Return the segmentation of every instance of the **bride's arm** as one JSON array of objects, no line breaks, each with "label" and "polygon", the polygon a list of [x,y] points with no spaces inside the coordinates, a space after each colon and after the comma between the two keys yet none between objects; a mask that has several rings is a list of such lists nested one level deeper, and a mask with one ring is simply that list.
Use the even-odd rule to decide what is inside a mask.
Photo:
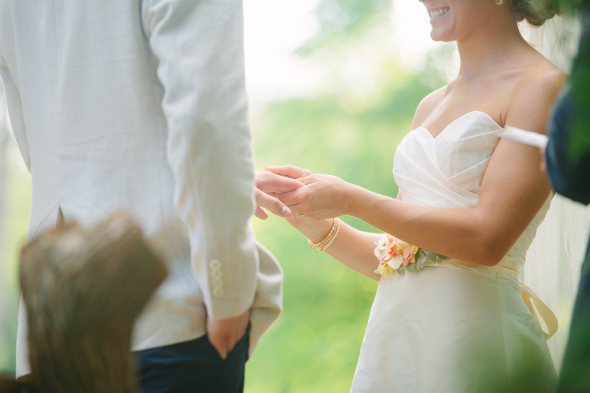
[{"label": "bride's arm", "polygon": [[[315,175],[302,179],[308,186],[280,198],[296,212],[302,212],[317,218],[351,215],[412,244],[436,253],[461,260],[484,265],[495,265],[503,258],[527,227],[546,200],[550,191],[550,186],[539,170],[540,159],[537,149],[501,139],[494,152],[483,179],[478,206],[473,209],[448,209],[413,205],[374,193],[331,176]],[[545,134],[549,109],[562,83],[562,75],[555,73],[545,73],[541,75],[524,76],[515,92],[504,123]]]}]

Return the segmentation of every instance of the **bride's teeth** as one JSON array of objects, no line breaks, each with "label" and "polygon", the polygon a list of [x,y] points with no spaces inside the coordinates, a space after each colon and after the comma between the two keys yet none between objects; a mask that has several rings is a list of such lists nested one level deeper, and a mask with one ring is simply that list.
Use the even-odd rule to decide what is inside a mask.
[{"label": "bride's teeth", "polygon": [[434,19],[438,17],[447,13],[450,9],[451,8],[447,8],[445,9],[441,9],[435,10],[430,12],[430,15],[431,19]]}]

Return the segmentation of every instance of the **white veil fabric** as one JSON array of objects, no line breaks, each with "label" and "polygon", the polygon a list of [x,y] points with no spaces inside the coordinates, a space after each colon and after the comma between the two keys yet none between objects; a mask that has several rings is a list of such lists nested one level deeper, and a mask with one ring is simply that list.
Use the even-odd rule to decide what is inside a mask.
[{"label": "white veil fabric", "polygon": [[[551,202],[551,206],[543,222],[537,230],[537,234],[526,255],[526,262],[523,269],[524,281],[551,309],[557,316],[559,324],[558,332],[547,342],[557,371],[559,372],[569,332],[569,325],[579,282],[581,265],[584,259],[590,226],[590,207],[586,207],[556,194]],[[520,25],[524,38],[562,70],[569,73],[572,61],[575,56],[580,32],[580,23],[575,17],[556,17],[539,28],[530,27],[526,22]]]}]

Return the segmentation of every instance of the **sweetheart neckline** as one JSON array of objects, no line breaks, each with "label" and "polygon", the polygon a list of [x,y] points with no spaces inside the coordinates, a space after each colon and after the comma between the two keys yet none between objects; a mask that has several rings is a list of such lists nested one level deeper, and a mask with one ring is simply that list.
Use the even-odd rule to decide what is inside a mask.
[{"label": "sweetheart neckline", "polygon": [[427,133],[431,138],[434,142],[436,140],[443,134],[455,123],[459,120],[468,116],[468,115],[475,114],[482,114],[490,120],[497,126],[501,129],[505,128],[501,126],[490,116],[490,115],[485,112],[477,110],[473,110],[473,111],[468,112],[458,117],[449,123],[436,137],[432,135],[432,133],[426,128],[422,126],[420,126],[414,129],[414,131],[420,129],[422,129],[427,132]]}]

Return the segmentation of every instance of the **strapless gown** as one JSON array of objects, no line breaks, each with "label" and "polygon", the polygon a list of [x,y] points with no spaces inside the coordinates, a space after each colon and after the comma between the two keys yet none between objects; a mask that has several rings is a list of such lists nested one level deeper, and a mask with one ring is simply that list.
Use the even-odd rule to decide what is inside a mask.
[{"label": "strapless gown", "polygon": [[[352,386],[352,392],[429,392],[446,393],[513,392],[553,392],[556,376],[543,331],[528,306],[518,276],[527,250],[549,206],[548,202],[515,245],[497,267],[487,267],[449,259],[414,273],[390,274],[381,278],[371,311]],[[417,128],[406,136],[396,150],[393,172],[402,201],[412,204],[445,208],[473,208],[477,205],[483,175],[499,139],[494,135],[502,128],[484,112],[473,111],[457,119],[435,138],[425,128]]]}]

